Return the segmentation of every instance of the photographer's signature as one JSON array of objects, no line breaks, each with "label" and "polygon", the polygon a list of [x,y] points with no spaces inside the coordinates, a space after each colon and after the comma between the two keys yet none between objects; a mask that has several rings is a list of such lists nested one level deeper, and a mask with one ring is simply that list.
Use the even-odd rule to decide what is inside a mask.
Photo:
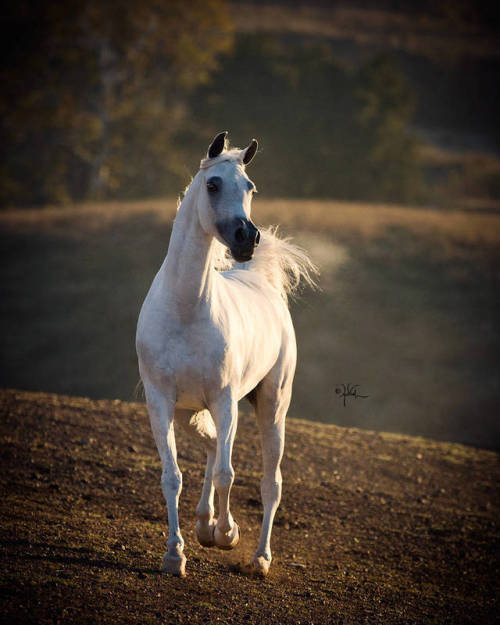
[{"label": "photographer's signature", "polygon": [[347,397],[353,397],[354,399],[363,398],[368,398],[368,395],[363,395],[359,394],[358,390],[359,384],[352,384],[348,383],[346,384],[342,384],[336,387],[335,392],[339,398],[343,400],[344,408],[346,405],[346,401]]}]

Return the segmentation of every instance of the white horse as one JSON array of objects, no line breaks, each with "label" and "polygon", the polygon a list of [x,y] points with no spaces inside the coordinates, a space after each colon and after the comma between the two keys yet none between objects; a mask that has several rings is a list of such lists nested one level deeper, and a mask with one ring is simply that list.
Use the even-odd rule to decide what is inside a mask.
[{"label": "white horse", "polygon": [[[311,274],[316,269],[304,252],[269,230],[260,233],[250,219],[251,201],[255,186],[246,175],[245,168],[257,150],[256,139],[244,150],[226,150],[226,132],[217,135],[178,208],[166,257],[150,288],[139,316],[136,343],[141,378],[143,382],[152,429],[162,464],[161,486],[167,505],[169,532],[162,570],[175,575],[185,576],[184,542],[179,528],[178,503],[183,478],[178,466],[174,430],[174,419],[205,446],[207,457],[205,477],[197,512],[196,534],[202,546],[232,549],[239,542],[239,529],[230,512],[229,497],[234,475],[231,458],[238,417],[238,400],[247,397],[255,408],[262,441],[263,473],[261,490],[264,512],[259,545],[247,571],[266,576],[271,560],[270,537],[274,516],[280,501],[282,481],[280,467],[284,446],[285,416],[289,405],[296,362],[296,345],[294,331],[287,305],[287,295],[296,288],[301,278],[312,284]],[[214,484],[218,494],[219,517],[214,519]],[[228,260],[227,247],[235,262]]]}]

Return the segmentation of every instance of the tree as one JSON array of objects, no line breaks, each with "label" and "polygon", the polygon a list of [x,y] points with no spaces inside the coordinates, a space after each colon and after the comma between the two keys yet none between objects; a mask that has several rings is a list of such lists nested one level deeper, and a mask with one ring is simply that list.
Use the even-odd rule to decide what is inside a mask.
[{"label": "tree", "polygon": [[176,133],[184,128],[187,116],[185,103],[188,92],[207,79],[216,64],[217,55],[231,46],[231,28],[224,0],[143,0],[135,2],[130,0],[98,1],[73,0],[68,3],[49,0],[45,2],[25,1],[15,5],[2,20],[9,50],[1,71],[3,94],[0,106],[3,121],[1,132],[3,157],[1,202],[18,204],[60,202],[89,197],[102,198],[119,195],[138,195],[163,191],[167,182],[181,174],[171,145]]},{"label": "tree", "polygon": [[266,195],[301,197],[335,197],[349,199],[412,201],[419,200],[422,191],[416,143],[409,130],[413,109],[413,93],[389,56],[378,56],[358,68],[353,68],[340,62],[328,42],[259,35],[239,35],[232,54],[225,57],[209,83],[200,87],[194,95],[191,106],[205,127],[237,129],[236,141],[243,142],[256,135],[265,151],[265,157],[252,163],[252,174]]},{"label": "tree", "polygon": [[421,181],[418,159],[416,154],[417,142],[408,131],[414,108],[414,98],[403,75],[395,67],[390,57],[386,55],[378,55],[363,67],[359,72],[357,89],[358,107],[356,118],[359,133],[363,142],[363,151],[359,163],[359,185],[369,191],[369,197],[393,200],[416,200]]}]

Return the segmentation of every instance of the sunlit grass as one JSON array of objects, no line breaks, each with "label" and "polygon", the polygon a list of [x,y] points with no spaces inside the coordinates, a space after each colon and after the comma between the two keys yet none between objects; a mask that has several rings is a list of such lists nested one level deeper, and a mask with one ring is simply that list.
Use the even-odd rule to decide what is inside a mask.
[{"label": "sunlit grass", "polygon": [[455,243],[496,245],[500,244],[500,215],[492,211],[488,213],[476,213],[472,211],[454,210],[446,210],[431,208],[414,208],[395,205],[358,203],[331,201],[286,200],[274,199],[255,206],[254,213],[264,220],[274,220],[295,228],[326,230],[331,234],[340,233],[358,234],[368,239],[381,235],[383,231],[392,228],[404,228],[420,236],[429,236],[449,245]]},{"label": "sunlit grass", "polygon": [[464,54],[483,56],[495,55],[497,51],[493,37],[478,37],[472,24],[453,24],[455,28],[450,28],[450,23],[438,15],[432,16],[426,11],[409,13],[383,8],[377,9],[345,6],[331,7],[308,6],[307,4],[290,6],[274,4],[258,5],[248,2],[232,2],[231,8],[237,31],[244,32],[273,33],[290,33],[304,36],[325,37],[341,40],[350,39],[361,45],[370,44],[391,49],[400,49],[434,58],[451,58]]},{"label": "sunlit grass", "polygon": [[[305,291],[292,308],[297,334],[299,354],[291,416],[495,446],[500,436],[497,420],[500,335],[496,321],[500,310],[500,213],[496,211],[450,210],[328,201],[267,199],[260,197],[254,202],[253,219],[257,225],[280,224],[281,231],[307,250],[322,271],[319,292]],[[64,208],[8,211],[0,214],[3,242],[1,323],[5,331],[2,340],[2,385],[100,397],[132,399],[138,378],[134,339],[138,309],[166,252],[177,201],[172,198],[130,202],[90,203]],[[360,392],[370,398],[341,404],[333,393],[337,383],[360,383]]]},{"label": "sunlit grass", "polygon": [[[286,228],[322,231],[331,234],[356,234],[368,239],[381,235],[386,229],[402,227],[417,235],[437,239],[449,247],[455,245],[500,245],[500,204],[491,203],[492,211],[475,212],[473,206],[468,210],[460,210],[392,205],[323,200],[259,199],[253,205],[253,219],[258,224],[280,224]],[[163,223],[171,223],[175,217],[177,201],[174,197],[160,199],[99,203],[85,203],[64,207],[48,207],[44,209],[10,210],[0,213],[0,224],[17,227],[35,225],[44,229],[58,230],[63,226],[67,235],[71,236],[70,224],[82,223],[85,229],[106,229],[110,224],[147,213]]]}]

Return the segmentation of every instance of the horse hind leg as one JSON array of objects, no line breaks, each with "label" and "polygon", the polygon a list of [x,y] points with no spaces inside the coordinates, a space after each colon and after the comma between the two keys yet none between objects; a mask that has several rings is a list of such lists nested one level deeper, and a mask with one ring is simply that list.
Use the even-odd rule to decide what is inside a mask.
[{"label": "horse hind leg", "polygon": [[209,547],[215,546],[214,533],[216,522],[214,515],[214,495],[213,474],[216,456],[216,429],[210,413],[206,410],[195,413],[183,410],[176,410],[175,419],[196,442],[200,443],[206,448],[207,459],[204,479],[201,496],[196,509],[197,520],[196,527],[196,534],[199,542],[202,546]]},{"label": "horse hind leg", "polygon": [[168,518],[169,535],[167,541],[167,551],[163,559],[162,570],[170,574],[185,577],[185,570],[186,558],[183,553],[184,543],[179,527],[178,508],[179,499],[182,488],[182,476],[177,463],[177,454],[173,424],[174,404],[169,398],[150,384],[145,384],[145,389],[148,411],[150,418],[152,431],[160,457],[162,466],[161,487],[166,501]]},{"label": "horse hind leg", "polygon": [[234,479],[234,472],[231,461],[233,445],[236,432],[238,416],[238,404],[228,393],[210,406],[210,412],[214,417],[217,433],[217,443],[214,473],[214,484],[217,491],[219,503],[219,515],[214,532],[214,540],[217,547],[226,550],[232,549],[238,544],[240,537],[239,527],[232,517],[229,504],[230,492]]}]

